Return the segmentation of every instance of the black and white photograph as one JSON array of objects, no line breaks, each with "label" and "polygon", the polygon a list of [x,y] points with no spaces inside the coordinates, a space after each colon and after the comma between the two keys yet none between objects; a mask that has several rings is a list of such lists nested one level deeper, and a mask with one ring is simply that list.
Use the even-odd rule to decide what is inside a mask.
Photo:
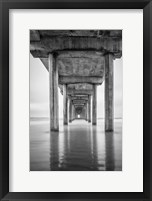
[{"label": "black and white photograph", "polygon": [[30,82],[29,86],[30,92],[29,108],[30,112],[29,125],[29,134],[30,152],[29,171],[123,171],[122,163],[123,113],[123,69],[122,46],[122,30],[103,29],[97,30],[93,29],[91,30],[29,30],[30,37],[29,52],[29,64]]}]

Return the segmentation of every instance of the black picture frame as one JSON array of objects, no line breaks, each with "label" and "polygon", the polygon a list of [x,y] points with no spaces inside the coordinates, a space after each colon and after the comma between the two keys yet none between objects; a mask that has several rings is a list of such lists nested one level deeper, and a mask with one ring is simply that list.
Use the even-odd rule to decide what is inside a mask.
[{"label": "black picture frame", "polygon": [[[152,127],[151,119],[152,111],[152,48],[152,0],[70,0],[63,0],[65,1],[57,0],[0,0],[0,196],[1,200],[19,200],[23,201],[28,200],[59,200],[77,200],[81,201],[94,200],[108,201],[115,200],[126,201],[128,200],[148,201],[152,200],[152,174],[151,170],[152,166],[152,133],[151,135]],[[31,192],[24,193],[18,192],[9,192],[9,9],[143,9],[143,72],[143,109],[144,107],[143,116],[143,148],[144,152],[143,154],[144,158],[143,162],[143,192],[104,192],[88,192],[90,193],[84,192],[78,193],[72,192],[51,192],[45,193],[37,192],[39,193]]]}]

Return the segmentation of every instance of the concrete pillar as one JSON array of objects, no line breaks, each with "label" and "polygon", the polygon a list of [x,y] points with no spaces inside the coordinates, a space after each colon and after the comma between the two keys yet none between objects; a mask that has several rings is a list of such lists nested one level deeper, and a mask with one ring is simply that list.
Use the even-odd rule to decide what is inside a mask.
[{"label": "concrete pillar", "polygon": [[67,85],[65,85],[67,84],[63,85],[63,119],[64,123],[63,121],[64,125],[66,125],[68,124],[68,104],[67,89]]},{"label": "concrete pillar", "polygon": [[85,120],[88,121],[88,104],[86,102],[84,108],[85,106]]},{"label": "concrete pillar", "polygon": [[72,121],[75,120],[76,116],[75,118],[75,108],[73,104],[72,105]]},{"label": "concrete pillar", "polygon": [[96,125],[97,121],[97,87],[94,83],[93,87],[93,91],[92,102],[92,125]]},{"label": "concrete pillar", "polygon": [[51,54],[49,54],[49,63],[48,61],[49,65],[49,85],[50,91],[49,89],[50,93],[50,130],[53,131],[58,131],[59,129],[59,120],[58,107],[59,109],[58,100],[58,70],[57,68],[55,56]]},{"label": "concrete pillar", "polygon": [[91,122],[91,96],[89,94],[88,101],[88,122]]},{"label": "concrete pillar", "polygon": [[69,122],[72,122],[72,100],[70,98],[69,105]]},{"label": "concrete pillar", "polygon": [[86,121],[88,121],[88,102],[86,102]]},{"label": "concrete pillar", "polygon": [[113,131],[114,127],[114,110],[113,103],[114,105],[113,98],[114,94],[113,93],[113,55],[111,54],[107,54],[105,57],[105,131]]}]

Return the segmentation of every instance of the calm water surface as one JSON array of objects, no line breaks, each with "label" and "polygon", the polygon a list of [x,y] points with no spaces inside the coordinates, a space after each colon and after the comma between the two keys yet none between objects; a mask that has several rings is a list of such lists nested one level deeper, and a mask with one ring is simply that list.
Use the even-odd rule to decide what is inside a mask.
[{"label": "calm water surface", "polygon": [[49,132],[49,119],[45,118],[32,118],[30,122],[30,170],[33,171],[122,171],[122,120],[120,119],[115,120],[115,131],[112,133],[104,133],[104,122],[101,118],[97,122],[97,126],[93,126],[85,120],[76,120],[71,123],[67,126],[63,126],[63,120],[60,121],[60,132]]}]

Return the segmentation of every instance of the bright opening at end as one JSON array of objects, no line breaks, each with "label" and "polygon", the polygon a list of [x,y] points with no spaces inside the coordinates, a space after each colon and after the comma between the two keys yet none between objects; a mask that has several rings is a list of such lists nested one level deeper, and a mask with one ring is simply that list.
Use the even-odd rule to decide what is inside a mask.
[{"label": "bright opening at end", "polygon": [[80,115],[78,115],[78,118],[80,118]]}]

